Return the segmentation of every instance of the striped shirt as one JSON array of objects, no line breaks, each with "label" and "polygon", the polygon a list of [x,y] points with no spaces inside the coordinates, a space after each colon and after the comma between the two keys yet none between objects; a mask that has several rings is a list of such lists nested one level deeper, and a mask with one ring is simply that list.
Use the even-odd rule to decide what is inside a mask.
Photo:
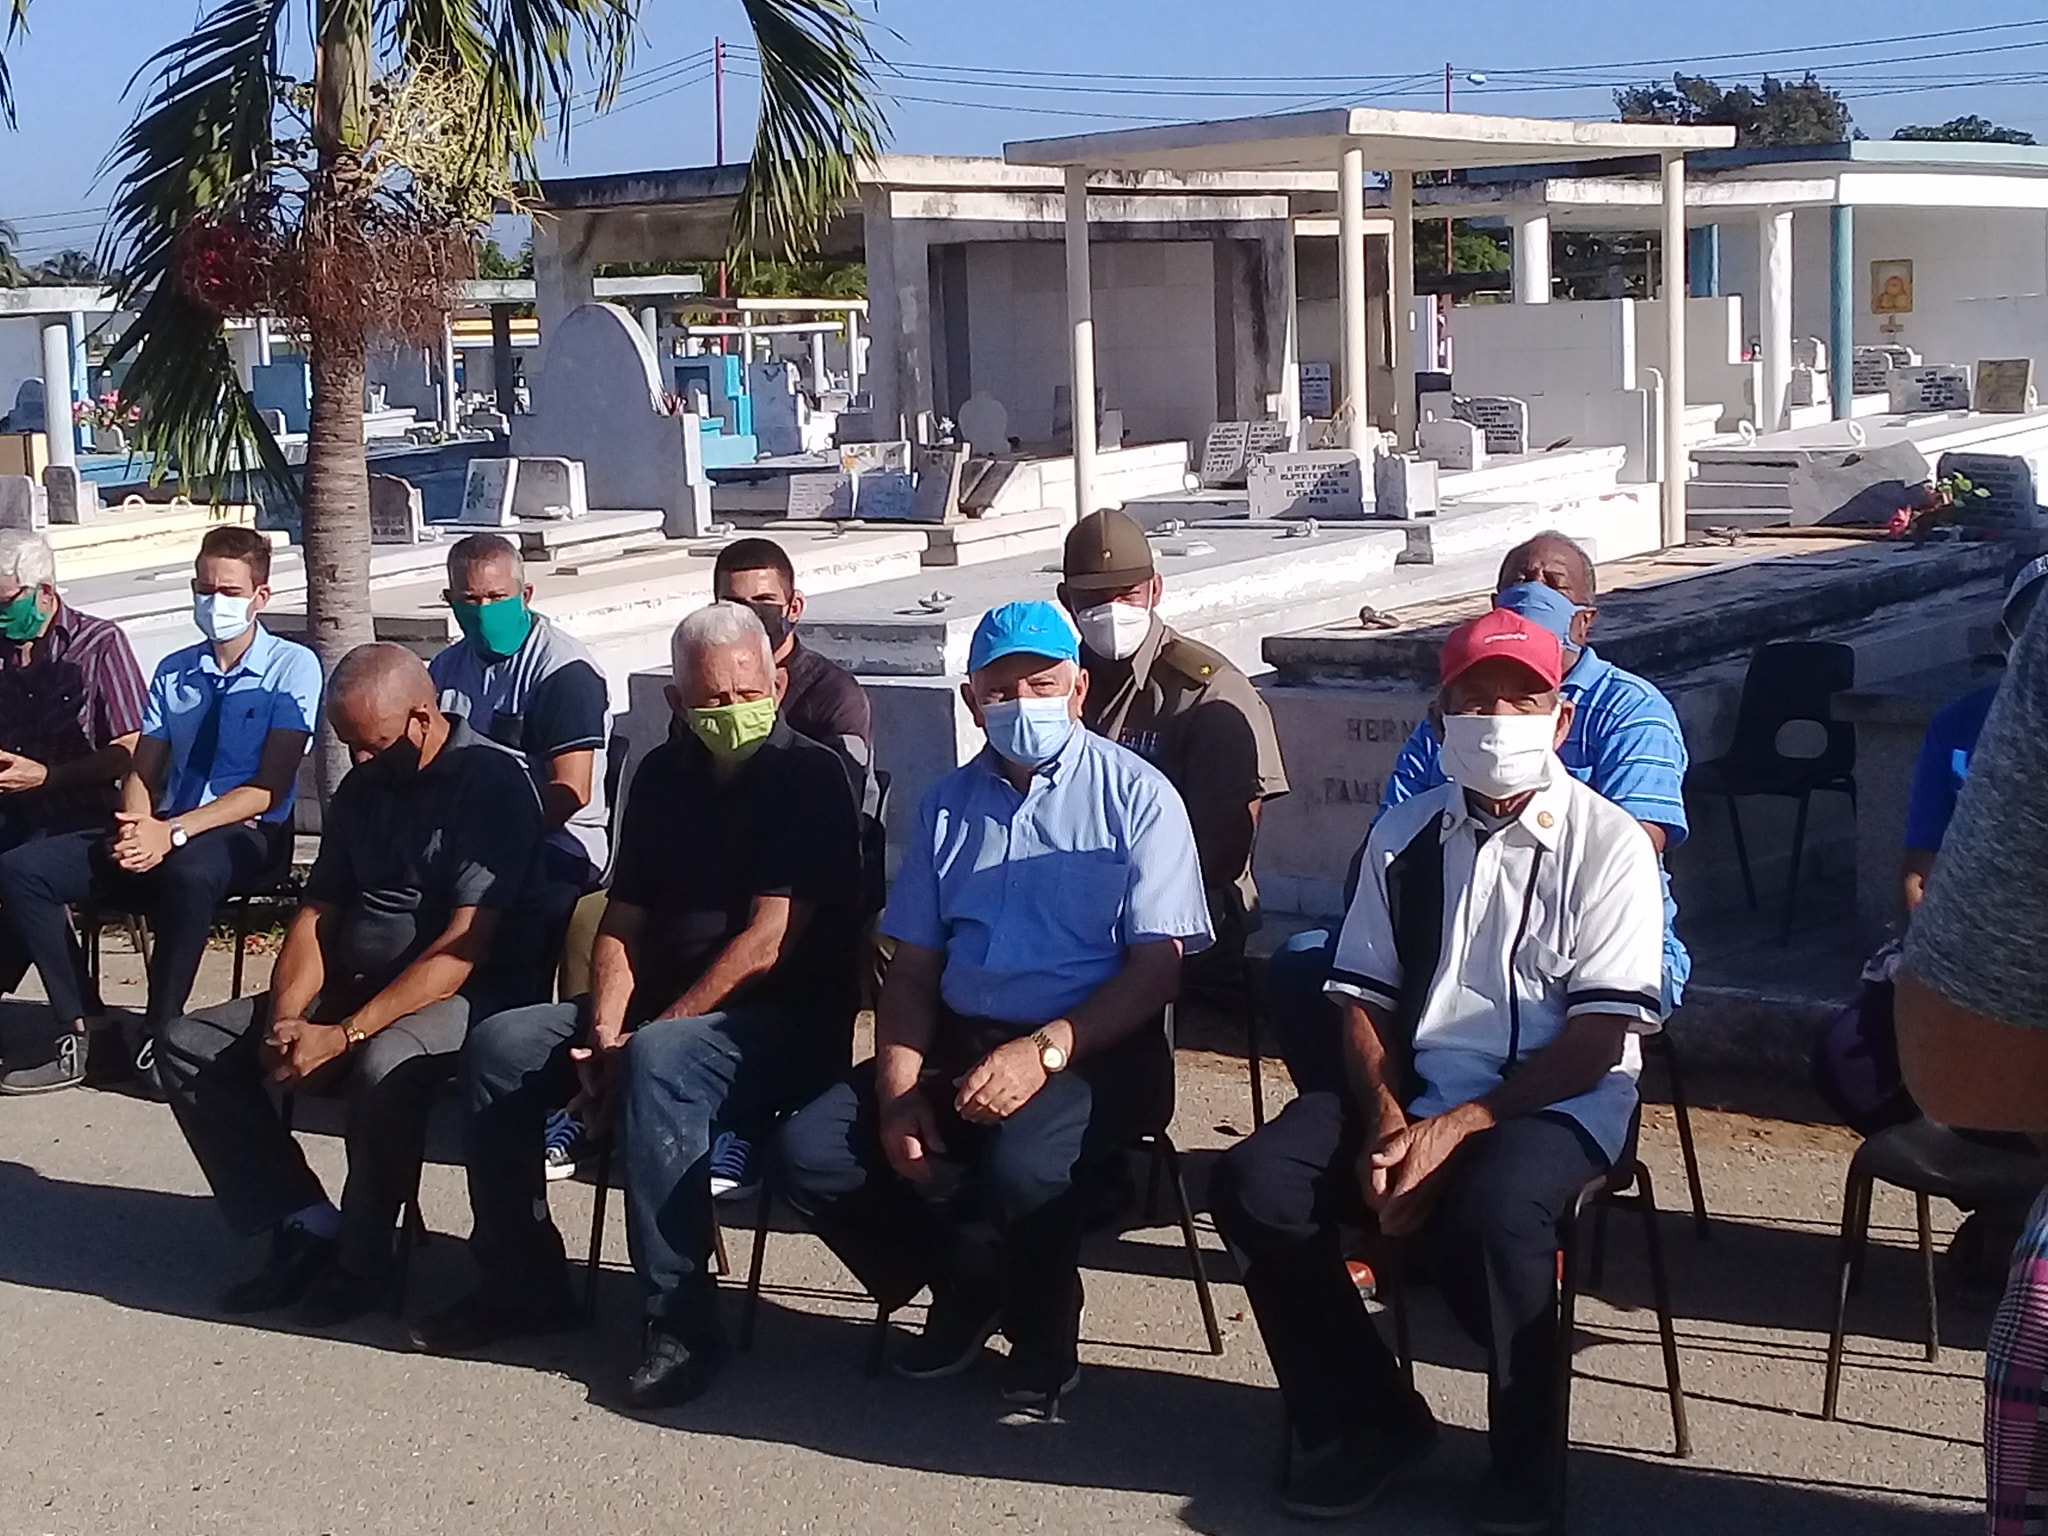
[{"label": "striped shirt", "polygon": [[[1413,1048],[1411,1115],[1433,1116],[1492,1092],[1510,1071],[1557,1039],[1570,1019],[1589,1014],[1619,1015],[1630,1028],[1620,1060],[1591,1091],[1553,1106],[1578,1121],[1612,1159],[1620,1154],[1635,1107],[1641,1056],[1636,1034],[1657,1030],[1662,1016],[1662,954],[1657,862],[1651,842],[1634,818],[1562,771],[1553,757],[1549,780],[1511,821],[1497,827],[1474,816],[1460,788],[1446,783],[1408,799],[1382,816],[1370,834],[1358,884],[1339,938],[1326,991],[1369,1005],[1406,1032]],[[1422,904],[1395,890],[1419,861],[1427,861],[1429,878],[1407,887],[1432,893]],[[1404,958],[1436,956],[1427,976],[1405,974]]]},{"label": "striped shirt", "polygon": [[[52,766],[82,759],[141,729],[146,687],[127,637],[115,623],[84,614],[61,602],[44,634],[27,647],[0,643],[0,749]],[[107,781],[5,796],[7,807],[37,827],[88,825],[108,819],[119,800],[117,786],[111,774]]]}]

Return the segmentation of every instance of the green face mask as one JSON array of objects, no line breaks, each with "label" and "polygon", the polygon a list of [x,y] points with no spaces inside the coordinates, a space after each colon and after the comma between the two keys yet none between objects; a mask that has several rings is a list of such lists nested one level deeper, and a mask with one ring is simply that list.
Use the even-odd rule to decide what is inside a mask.
[{"label": "green face mask", "polygon": [[722,706],[689,709],[686,714],[687,725],[717,759],[731,762],[743,761],[754,753],[771,732],[776,718],[776,702],[771,696]]},{"label": "green face mask", "polygon": [[15,642],[26,642],[37,638],[46,626],[47,618],[38,605],[37,590],[29,587],[0,609],[0,636]]},{"label": "green face mask", "polygon": [[495,656],[508,657],[517,653],[532,629],[532,617],[521,595],[514,596],[482,604],[453,600],[451,604],[458,627],[468,641]]}]

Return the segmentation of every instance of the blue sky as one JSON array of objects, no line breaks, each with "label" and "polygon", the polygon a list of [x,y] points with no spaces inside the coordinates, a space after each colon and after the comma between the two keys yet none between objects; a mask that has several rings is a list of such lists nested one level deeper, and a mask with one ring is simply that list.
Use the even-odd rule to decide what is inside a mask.
[{"label": "blue sky", "polygon": [[[1978,0],[1943,7],[1898,0],[1728,0],[1688,8],[1624,0],[1467,0],[1443,8],[1336,0],[1034,0],[880,0],[875,37],[882,52],[917,76],[884,81],[897,98],[890,114],[897,149],[996,154],[1005,140],[1164,120],[1243,115],[1306,102],[1373,99],[1400,106],[1441,107],[1444,63],[1455,65],[1460,108],[1585,117],[1611,117],[1611,85],[1688,70],[1729,81],[1810,68],[1848,94],[1858,127],[1879,138],[1905,122],[1936,122],[1971,111],[2048,137],[2048,5],[2039,0]],[[12,50],[21,128],[0,136],[0,216],[19,225],[25,254],[93,244],[108,191],[96,174],[133,106],[121,96],[130,75],[202,10],[193,0],[35,0],[33,32]],[[647,0],[635,82],[614,114],[579,125],[548,167],[586,173],[710,163],[713,146],[712,86],[696,57],[717,34],[742,44],[748,36],[738,0]],[[750,145],[754,86],[745,57],[734,57],[727,87],[729,157],[740,158]],[[1854,47],[1841,44],[2039,20],[2040,26]]]}]

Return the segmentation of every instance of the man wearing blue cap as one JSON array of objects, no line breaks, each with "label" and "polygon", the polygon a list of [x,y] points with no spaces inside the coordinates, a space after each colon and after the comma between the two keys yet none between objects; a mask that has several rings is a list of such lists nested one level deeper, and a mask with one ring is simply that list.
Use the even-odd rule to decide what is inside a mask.
[{"label": "man wearing blue cap", "polygon": [[[1586,642],[1598,614],[1594,566],[1582,547],[1558,532],[1540,533],[1508,553],[1499,572],[1494,606],[1522,614],[1559,636],[1569,669],[1559,691],[1575,706],[1570,731],[1557,753],[1568,772],[1638,820],[1661,855],[1689,834],[1682,789],[1688,756],[1675,711],[1656,685],[1599,657]],[[1300,1089],[1341,1087],[1337,1013],[1323,995],[1336,936],[1314,929],[1295,936],[1273,956],[1268,969],[1269,1009],[1281,1053]],[[1387,780],[1378,814],[1446,781],[1436,729],[1424,719],[1405,743]],[[1665,879],[1664,1004],[1667,1015],[1680,1002],[1690,971],[1690,957],[1675,932],[1676,908]]]},{"label": "man wearing blue cap", "polygon": [[[791,1200],[885,1309],[895,1309],[931,1286],[929,1321],[896,1370],[919,1379],[969,1370],[999,1326],[1011,1343],[1002,1386],[1007,1402],[1038,1410],[1074,1383],[1081,1297],[1077,1259],[1084,1215],[1077,1174],[1171,1112],[1173,1059],[1159,1020],[1179,983],[1182,956],[1212,942],[1190,818],[1167,779],[1135,754],[1079,727],[1087,686],[1073,626],[1052,603],[1021,601],[987,613],[972,639],[964,697],[989,746],[925,794],[881,926],[896,946],[876,1013],[876,1057],[787,1123],[782,1150]],[[959,1218],[970,1213],[993,1221],[999,1244],[970,1240]],[[949,1198],[968,1174],[979,1196],[968,1213]]]}]

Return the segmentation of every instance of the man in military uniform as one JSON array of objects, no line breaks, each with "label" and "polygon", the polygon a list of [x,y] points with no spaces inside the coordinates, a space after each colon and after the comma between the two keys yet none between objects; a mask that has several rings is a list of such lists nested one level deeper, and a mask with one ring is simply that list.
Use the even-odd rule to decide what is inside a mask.
[{"label": "man in military uniform", "polygon": [[1220,951],[1239,943],[1258,912],[1250,864],[1261,804],[1289,788],[1269,711],[1247,677],[1222,654],[1167,627],[1156,614],[1162,588],[1143,529],[1122,511],[1104,509],[1079,521],[1066,540],[1060,596],[1080,632],[1089,684],[1082,717],[1087,727],[1138,753],[1167,775],[1185,802],[1193,827]]}]

